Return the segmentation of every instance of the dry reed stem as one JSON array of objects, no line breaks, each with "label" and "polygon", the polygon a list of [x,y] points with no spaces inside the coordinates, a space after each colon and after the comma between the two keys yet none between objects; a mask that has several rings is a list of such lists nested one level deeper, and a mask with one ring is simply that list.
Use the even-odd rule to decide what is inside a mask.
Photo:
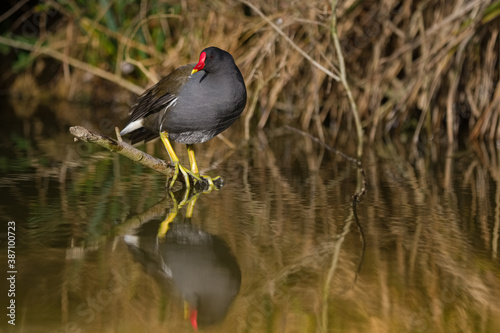
[{"label": "dry reed stem", "polygon": [[[462,128],[471,130],[471,139],[500,137],[499,113],[495,100],[495,90],[498,80],[498,13],[494,11],[486,15],[484,10],[494,4],[491,0],[456,1],[439,4],[432,2],[419,3],[388,1],[378,4],[359,2],[339,3],[335,13],[336,1],[326,3],[322,1],[272,3],[231,0],[227,2],[206,3],[196,0],[182,1],[180,15],[153,12],[145,0],[140,3],[128,26],[112,31],[102,23],[103,9],[94,17],[88,18],[73,0],[64,5],[53,1],[47,1],[48,6],[57,10],[68,26],[67,35],[46,29],[42,23],[39,43],[57,52],[54,57],[63,61],[65,80],[70,80],[68,65],[86,70],[117,83],[138,94],[143,90],[121,83],[121,62],[126,61],[132,64],[152,82],[181,64],[189,63],[206,44],[217,45],[231,52],[241,69],[253,100],[246,112],[245,124],[247,138],[252,129],[300,123],[300,128],[337,139],[337,135],[354,128],[359,137],[359,128],[366,130],[370,142],[389,134],[416,143],[444,131],[448,141],[454,141]],[[117,45],[117,52],[110,61],[105,54],[99,64],[111,69],[115,77],[82,65],[89,54],[100,55],[99,45],[101,38]],[[160,26],[166,43],[158,49],[153,40],[153,29]],[[342,80],[341,65],[347,71],[343,86],[333,84]],[[21,15],[14,25],[20,26],[30,15]],[[23,49],[34,51],[38,47],[23,45]],[[336,23],[337,38],[332,33],[332,23]],[[331,21],[338,16],[342,21]],[[141,31],[146,40],[140,40]]]},{"label": "dry reed stem", "polygon": [[20,1],[14,5],[2,15],[0,17],[0,22],[4,21],[5,20],[17,11],[22,7],[29,1],[27,0],[22,0]]},{"label": "dry reed stem", "polygon": [[274,23],[265,15],[256,6],[249,2],[245,0],[238,0],[245,4],[251,8],[260,16],[279,34],[297,51],[305,58],[309,61],[316,67],[335,80],[338,81],[340,80],[339,76],[338,76],[320,64],[315,60],[311,57],[300,47]]},{"label": "dry reed stem", "polygon": [[22,49],[34,52],[38,54],[46,55],[61,61],[62,62],[66,62],[74,67],[88,72],[105,79],[115,83],[124,88],[139,95],[144,91],[144,89],[128,81],[109,72],[93,66],[74,58],[67,56],[47,47],[40,47],[38,48],[30,44],[10,39],[0,36],[0,43],[16,48]]},{"label": "dry reed stem", "polygon": [[335,47],[337,57],[339,62],[340,80],[345,88],[350,105],[356,128],[358,142],[357,149],[357,157],[361,158],[363,151],[363,130],[359,116],[358,108],[351,91],[350,86],[347,80],[347,75],[346,70],[345,63],[338,35],[337,28],[337,16],[336,12],[337,8],[337,0],[332,0],[332,20],[331,31]]}]

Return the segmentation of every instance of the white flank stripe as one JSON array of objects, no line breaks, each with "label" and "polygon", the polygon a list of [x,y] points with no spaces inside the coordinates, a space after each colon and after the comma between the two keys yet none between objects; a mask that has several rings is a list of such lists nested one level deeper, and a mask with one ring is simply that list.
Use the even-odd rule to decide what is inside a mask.
[{"label": "white flank stripe", "polygon": [[[163,117],[166,113],[167,109],[176,105],[177,101],[178,98],[176,97],[168,103],[163,110]],[[161,121],[160,124],[160,132],[164,131],[163,130],[162,128],[163,126],[163,121]]]}]

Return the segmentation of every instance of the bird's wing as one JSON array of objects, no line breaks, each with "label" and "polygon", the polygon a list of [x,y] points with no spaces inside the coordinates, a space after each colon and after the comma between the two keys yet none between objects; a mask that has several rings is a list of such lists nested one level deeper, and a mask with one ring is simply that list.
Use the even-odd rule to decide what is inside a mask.
[{"label": "bird's wing", "polygon": [[143,118],[160,111],[166,108],[174,100],[184,84],[188,82],[192,70],[195,65],[191,64],[189,65],[181,66],[162,79],[155,85],[148,89],[140,96],[135,104],[131,108],[130,114],[131,114],[130,122]]}]

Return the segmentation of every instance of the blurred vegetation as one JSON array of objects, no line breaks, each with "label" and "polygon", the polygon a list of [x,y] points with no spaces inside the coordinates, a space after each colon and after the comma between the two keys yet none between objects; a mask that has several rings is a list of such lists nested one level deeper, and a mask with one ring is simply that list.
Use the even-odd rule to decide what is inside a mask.
[{"label": "blurred vegetation", "polygon": [[[366,171],[370,178],[370,189],[359,212],[360,225],[356,226],[348,203],[356,188],[357,172],[344,161],[314,144],[309,138],[285,132],[274,131],[251,139],[253,144],[223,162],[220,168],[228,182],[223,190],[199,196],[190,224],[224,240],[237,260],[243,276],[240,292],[223,321],[202,330],[208,332],[497,332],[500,325],[500,274],[498,260],[500,189],[500,153],[493,142],[475,142],[468,151],[452,152],[453,148],[429,143],[424,155],[410,156],[407,147],[396,142],[375,143],[366,149]],[[190,324],[184,319],[182,298],[172,290],[167,292],[135,261],[122,238],[147,220],[164,218],[173,205],[164,191],[164,179],[131,161],[106,153],[88,157],[75,155],[57,175],[45,165],[37,165],[34,171],[25,173],[6,189],[0,211],[19,222],[19,250],[23,251],[19,279],[19,313],[24,320],[19,325],[25,330],[64,331],[69,323],[85,332],[187,332]],[[96,303],[95,318],[83,310]],[[366,250],[362,248],[361,231],[366,239]],[[42,151],[33,151],[34,158],[46,154]],[[105,294],[118,284],[118,291]],[[361,270],[357,280],[355,276],[361,261]],[[93,302],[106,294],[103,302]]]},{"label": "blurred vegetation", "polygon": [[[13,93],[26,97],[26,85],[36,87],[28,91],[41,98],[58,98],[96,102],[132,101],[132,96],[120,94],[123,90],[102,80],[111,81],[136,94],[179,65],[196,61],[199,53],[205,46],[216,45],[232,53],[244,75],[250,94],[244,117],[246,137],[257,128],[287,124],[298,126],[323,138],[326,132],[335,138],[340,131],[354,129],[354,117],[344,84],[337,83],[341,62],[334,46],[332,4],[328,1],[254,1],[247,3],[243,0],[214,1],[185,0],[177,2],[161,0],[144,1],[80,0],[6,1],[0,20],[0,53],[3,57],[0,84]],[[500,1],[487,0],[417,1],[369,1],[349,0],[338,3],[336,26],[345,62],[347,77],[367,139],[371,141],[391,134],[406,142],[441,141],[455,142],[459,137],[500,139],[499,30]],[[306,60],[296,47],[312,58]],[[325,70],[319,69],[310,59],[322,65]]]}]

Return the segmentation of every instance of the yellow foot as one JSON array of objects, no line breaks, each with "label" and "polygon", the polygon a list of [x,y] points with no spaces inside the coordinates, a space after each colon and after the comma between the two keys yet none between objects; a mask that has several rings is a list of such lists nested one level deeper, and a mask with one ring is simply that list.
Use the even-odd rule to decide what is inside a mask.
[{"label": "yellow foot", "polygon": [[199,175],[195,174],[181,165],[179,161],[174,161],[173,163],[175,167],[174,175],[171,179],[169,186],[169,189],[173,187],[178,177],[180,171],[184,179],[185,185],[188,190],[191,188],[191,181],[190,177],[194,180],[193,185],[198,182],[201,182],[202,180]]},{"label": "yellow foot", "polygon": [[[209,176],[203,175],[200,176],[207,182],[209,187],[208,192],[210,192],[213,190],[219,190],[222,186],[222,178],[219,176],[213,178]],[[217,184],[217,185],[215,184],[216,182]]]},{"label": "yellow foot", "polygon": [[[217,190],[222,187],[222,180],[219,176],[212,178],[210,176],[202,175],[195,173],[188,169],[184,167],[178,162],[173,162],[175,166],[175,171],[173,176],[168,187],[172,188],[178,177],[180,172],[184,179],[185,186],[188,191],[193,187],[199,184],[203,192],[207,191]],[[206,186],[209,189],[205,190]],[[197,189],[200,190],[200,188]]]}]

